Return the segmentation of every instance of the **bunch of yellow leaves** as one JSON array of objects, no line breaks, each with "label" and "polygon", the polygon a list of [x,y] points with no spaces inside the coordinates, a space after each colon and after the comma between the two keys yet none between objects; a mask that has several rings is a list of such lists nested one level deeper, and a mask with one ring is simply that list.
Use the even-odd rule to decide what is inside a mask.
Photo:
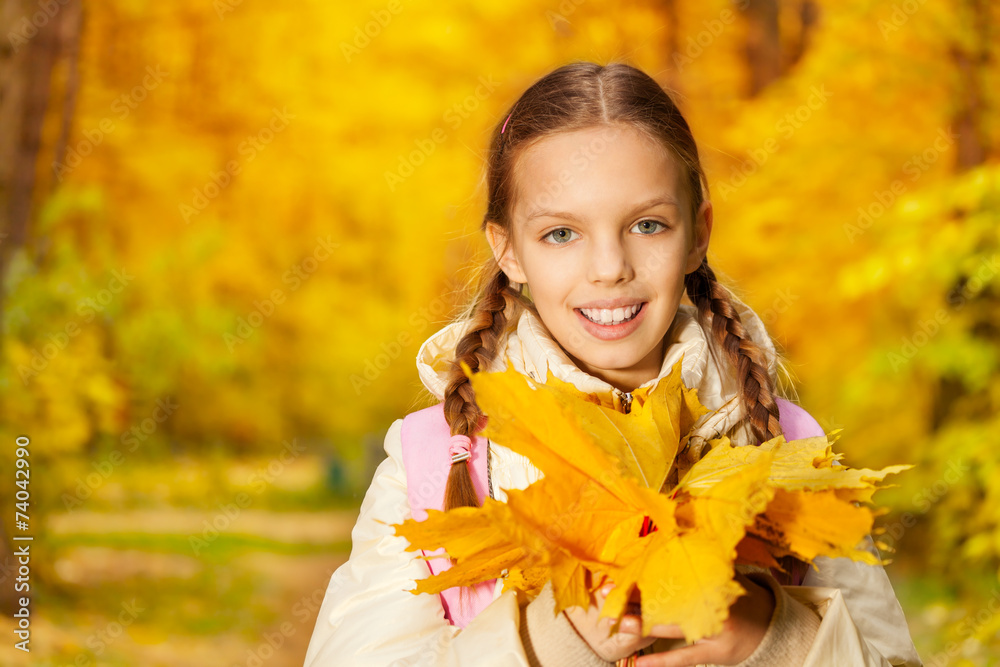
[{"label": "bunch of yellow leaves", "polygon": [[[876,564],[877,558],[859,546],[872,529],[873,517],[882,512],[864,506],[885,476],[911,466],[893,466],[877,471],[840,466],[827,435],[787,442],[781,435],[757,446],[735,447],[725,437],[708,442],[712,447],[667,494],[660,491],[694,423],[709,410],[697,400],[697,391],[683,387],[679,363],[653,387],[635,390],[629,414],[614,410],[608,399],[586,394],[550,375],[542,385],[508,367],[504,373],[467,373],[488,421],[483,435],[528,458],[544,476],[523,490],[508,490],[506,503],[487,498],[482,507],[429,511],[426,521],[407,520],[394,528],[411,543],[408,550],[444,548],[453,561],[452,568],[417,582],[415,593],[431,593],[505,576],[504,589],[522,590],[529,600],[551,579],[557,611],[573,606],[588,607],[592,591],[608,576],[616,584],[601,613],[620,621],[634,587],[640,591],[643,629],[660,624],[680,624],[688,643],[720,632],[733,602],[746,591],[734,578],[736,562],[777,567],[777,558],[790,554],[808,563],[818,555],[841,556]],[[658,529],[640,537],[647,516]]]}]

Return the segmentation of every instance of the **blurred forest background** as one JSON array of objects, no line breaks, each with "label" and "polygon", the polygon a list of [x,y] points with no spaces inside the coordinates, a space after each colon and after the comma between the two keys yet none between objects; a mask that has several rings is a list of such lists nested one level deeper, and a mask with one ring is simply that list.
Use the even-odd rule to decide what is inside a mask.
[{"label": "blurred forest background", "polygon": [[[410,0],[335,2],[2,0],[0,14],[0,241],[3,341],[0,381],[0,501],[5,547],[14,528],[14,438],[31,437],[32,665],[300,665],[329,576],[349,553],[350,531],[391,421],[423,405],[413,360],[420,343],[455,315],[486,245],[478,229],[485,201],[481,180],[488,133],[507,106],[538,77],[569,60],[623,60],[644,69],[673,91],[698,140],[716,205],[711,264],[765,320],[795,369],[801,403],[828,429],[843,428],[839,444],[853,466],[916,465],[875,500],[892,508],[879,522],[896,551],[888,568],[926,665],[986,665],[1000,660],[1000,464],[996,455],[1000,428],[1000,164],[998,160],[1000,5],[983,0],[802,0],[417,2]],[[4,612],[0,664],[25,665]],[[14,566],[9,553],[0,553],[2,589],[9,609]]]}]

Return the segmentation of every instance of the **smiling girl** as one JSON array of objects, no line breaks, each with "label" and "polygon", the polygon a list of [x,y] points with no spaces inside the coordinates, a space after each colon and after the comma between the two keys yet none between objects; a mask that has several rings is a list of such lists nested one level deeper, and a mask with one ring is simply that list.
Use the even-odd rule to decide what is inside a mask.
[{"label": "smiling girl", "polygon": [[499,371],[509,363],[518,371],[543,383],[549,372],[583,392],[606,396],[615,408],[627,413],[636,388],[652,386],[680,361],[683,381],[711,411],[691,431],[705,440],[726,435],[737,445],[750,446],[783,434],[788,439],[824,434],[813,418],[777,393],[778,354],[759,317],[718,281],[706,258],[714,221],[708,188],[691,130],[668,94],[650,76],[628,65],[577,62],[559,68],[537,81],[515,102],[493,133],[487,168],[488,201],[482,227],[493,254],[481,290],[465,314],[422,344],[417,361],[420,378],[439,404],[395,421],[388,430],[383,460],[361,507],[349,560],[332,575],[306,657],[306,666],[498,665],[522,667],[632,664],[647,667],[711,664],[777,667],[807,665],[920,665],[901,610],[882,567],[820,557],[802,580],[758,568],[739,568],[736,578],[747,593],[736,601],[721,634],[687,646],[677,626],[655,627],[644,633],[638,614],[625,615],[618,632],[609,636],[612,620],[598,616],[608,589],[595,591],[591,606],[555,613],[550,584],[530,603],[502,589],[502,579],[433,596],[410,594],[416,580],[449,567],[446,559],[422,560],[389,525],[426,516],[426,510],[480,505],[487,496],[506,502],[506,489],[523,489],[541,476],[527,458],[477,434],[485,422],[461,363],[476,371]]}]

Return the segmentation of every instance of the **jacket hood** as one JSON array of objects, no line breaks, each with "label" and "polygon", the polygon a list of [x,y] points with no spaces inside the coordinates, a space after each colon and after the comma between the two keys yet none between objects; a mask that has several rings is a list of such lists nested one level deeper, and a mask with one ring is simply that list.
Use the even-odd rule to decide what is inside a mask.
[{"label": "jacket hood", "polygon": [[[738,386],[728,370],[728,361],[711,336],[711,314],[704,329],[698,321],[696,306],[681,303],[673,323],[667,332],[668,342],[659,376],[639,386],[650,387],[669,374],[672,367],[683,357],[681,371],[683,383],[690,388],[697,388],[699,401],[717,414],[703,419],[712,421],[718,432],[725,433],[731,425],[743,417],[744,412],[737,398]],[[537,381],[544,381],[548,372],[586,393],[621,396],[622,392],[609,383],[578,368],[554,339],[539,317],[531,310],[524,308],[516,323],[501,340],[500,347],[490,371],[504,371],[507,358],[515,369]],[[448,325],[428,338],[419,349],[416,362],[420,379],[429,392],[439,401],[443,399],[449,371],[457,344],[468,328],[470,320],[459,320]],[[772,382],[775,378],[776,350],[759,316],[730,292],[730,298],[750,336],[764,352]]]}]

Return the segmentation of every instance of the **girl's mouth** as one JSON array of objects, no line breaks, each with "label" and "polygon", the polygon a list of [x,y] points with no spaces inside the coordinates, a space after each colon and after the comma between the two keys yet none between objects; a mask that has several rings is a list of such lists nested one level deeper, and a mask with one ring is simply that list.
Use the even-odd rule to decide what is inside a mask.
[{"label": "girl's mouth", "polygon": [[640,310],[644,307],[645,302],[631,306],[622,308],[610,309],[576,309],[589,321],[602,326],[612,326],[628,322],[635,318]]},{"label": "girl's mouth", "polygon": [[583,329],[596,339],[606,341],[614,341],[628,337],[637,330],[645,316],[647,301],[632,306],[616,309],[575,309],[576,314]]}]

